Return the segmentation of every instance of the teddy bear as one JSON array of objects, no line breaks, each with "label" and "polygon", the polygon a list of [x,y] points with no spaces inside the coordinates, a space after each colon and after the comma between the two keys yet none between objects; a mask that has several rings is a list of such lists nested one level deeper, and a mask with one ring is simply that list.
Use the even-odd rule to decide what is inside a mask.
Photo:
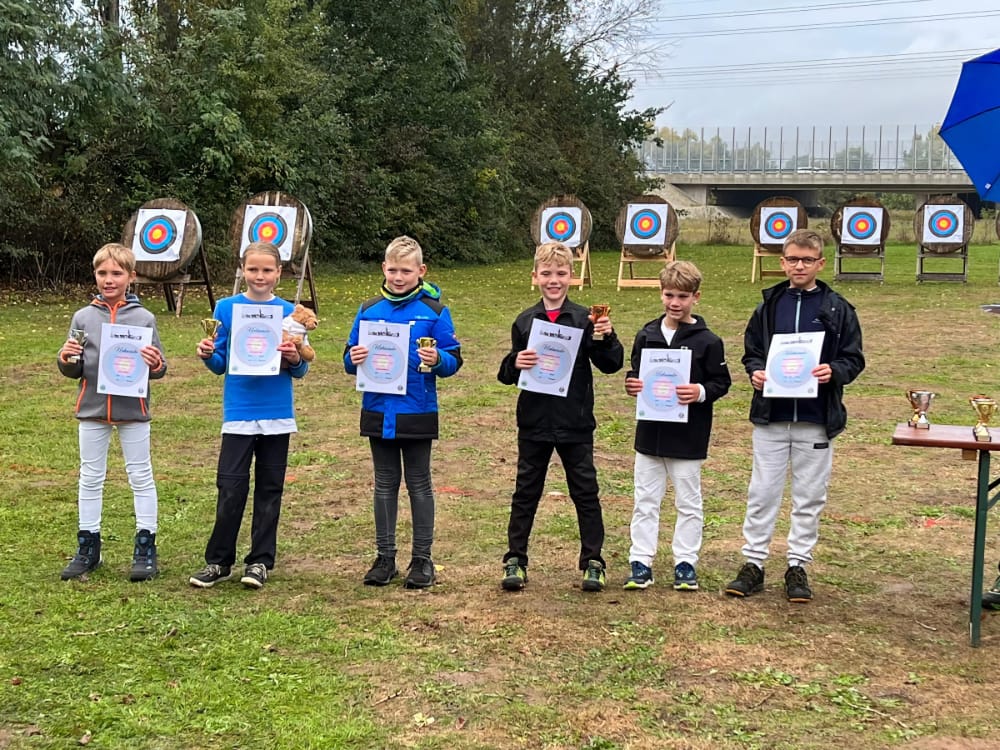
[{"label": "teddy bear", "polygon": [[293,341],[301,358],[307,362],[312,362],[315,357],[315,350],[309,345],[307,332],[315,329],[319,323],[315,312],[301,304],[296,304],[293,312],[282,320],[282,341]]}]

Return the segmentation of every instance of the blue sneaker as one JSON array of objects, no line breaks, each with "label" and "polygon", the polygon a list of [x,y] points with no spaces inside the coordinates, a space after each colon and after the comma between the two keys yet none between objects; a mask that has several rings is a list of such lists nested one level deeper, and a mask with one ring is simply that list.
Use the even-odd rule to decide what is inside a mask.
[{"label": "blue sneaker", "polygon": [[699,589],[699,586],[695,569],[690,563],[684,562],[676,564],[674,571],[674,576],[673,589],[683,591],[695,591]]},{"label": "blue sneaker", "polygon": [[624,585],[624,589],[629,590],[635,590],[644,589],[650,586],[654,583],[653,572],[651,568],[640,562],[636,561],[631,561],[631,575],[626,581]]}]

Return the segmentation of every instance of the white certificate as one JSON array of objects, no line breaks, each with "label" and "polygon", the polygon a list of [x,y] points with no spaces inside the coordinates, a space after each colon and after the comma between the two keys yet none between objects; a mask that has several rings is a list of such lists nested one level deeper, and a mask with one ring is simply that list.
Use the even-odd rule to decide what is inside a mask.
[{"label": "white certificate", "polygon": [[361,320],[359,324],[359,345],[368,347],[368,357],[358,367],[355,390],[399,395],[405,395],[407,387],[408,361],[410,336],[410,325],[404,324]]},{"label": "white certificate", "polygon": [[819,363],[825,332],[808,332],[806,333],[776,334],[772,337],[765,368],[766,378],[763,390],[763,396],[771,398],[816,398],[818,390],[818,379],[810,373]]},{"label": "white certificate", "polygon": [[142,348],[152,343],[153,328],[104,323],[101,328],[98,381],[97,386],[98,392],[103,394],[139,397],[146,397],[148,393],[148,366],[142,358],[140,352]]},{"label": "white certificate", "polygon": [[519,378],[518,387],[525,390],[562,397],[566,397],[584,330],[535,319],[532,323],[526,348],[535,350],[538,355],[538,364],[527,370],[522,370]]},{"label": "white certificate", "polygon": [[638,394],[636,406],[636,419],[648,421],[679,422],[684,423],[688,422],[688,405],[679,404],[676,386],[690,384],[691,356],[691,349],[670,349],[648,348],[641,351],[639,377],[643,383],[642,391]]},{"label": "white certificate", "polygon": [[283,307],[276,305],[234,304],[230,336],[228,344],[229,358],[228,374],[241,375],[266,376],[279,374],[281,365],[281,353],[276,349],[282,340],[282,319]]}]

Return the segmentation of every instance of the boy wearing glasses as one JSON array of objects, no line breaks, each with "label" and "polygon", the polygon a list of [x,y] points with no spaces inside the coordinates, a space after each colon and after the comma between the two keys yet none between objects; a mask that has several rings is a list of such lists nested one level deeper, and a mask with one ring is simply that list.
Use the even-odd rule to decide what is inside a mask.
[{"label": "boy wearing glasses", "polygon": [[[785,592],[789,602],[806,603],[813,598],[804,566],[812,560],[812,551],[818,538],[819,516],[826,502],[833,455],[832,439],[846,428],[847,413],[843,403],[843,387],[854,380],[865,367],[860,324],[852,304],[816,278],[825,265],[822,237],[812,230],[801,229],[791,233],[784,242],[781,262],[787,280],[763,291],[763,300],[753,313],[745,330],[743,363],[754,390],[749,416],[753,426],[753,463],[743,530],[745,563],[725,590],[728,595],[743,598],[764,589],[764,568],[781,503],[788,469],[791,465],[791,507],[787,551],[788,567],[785,574]],[[763,392],[768,351],[773,334],[825,331],[819,364],[810,371],[820,384],[815,398],[764,398]]]}]

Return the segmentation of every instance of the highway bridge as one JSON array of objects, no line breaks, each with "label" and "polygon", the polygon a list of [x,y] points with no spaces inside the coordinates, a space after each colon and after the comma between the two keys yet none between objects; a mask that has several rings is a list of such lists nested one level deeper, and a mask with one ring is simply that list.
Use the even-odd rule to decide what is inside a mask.
[{"label": "highway bridge", "polygon": [[664,179],[664,194],[676,207],[714,205],[750,208],[763,199],[775,195],[790,195],[808,207],[817,205],[820,189],[844,190],[860,194],[899,192],[913,194],[915,205],[920,205],[930,194],[959,194],[978,214],[979,200],[969,179],[934,127],[921,132],[916,126],[859,127],[710,128],[675,130],[668,137],[644,142],[638,152],[648,174]]}]

